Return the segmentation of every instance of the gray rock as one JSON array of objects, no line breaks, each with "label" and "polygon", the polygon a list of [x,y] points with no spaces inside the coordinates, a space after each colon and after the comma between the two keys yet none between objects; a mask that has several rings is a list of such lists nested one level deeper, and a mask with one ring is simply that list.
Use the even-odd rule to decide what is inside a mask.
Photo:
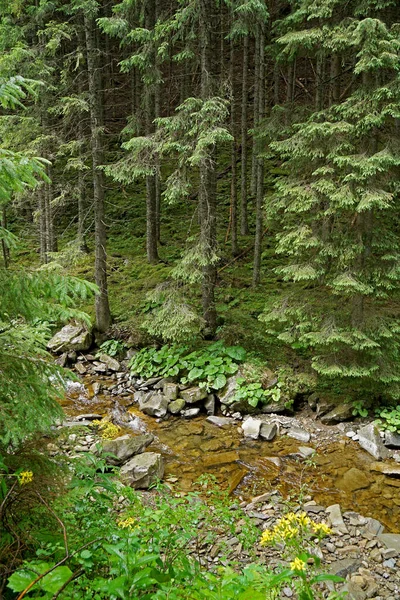
[{"label": "gray rock", "polygon": [[339,503],[328,507],[326,510],[329,516],[330,523],[332,528],[342,533],[348,533],[347,527],[344,523]]},{"label": "gray rock", "polygon": [[227,417],[223,417],[211,415],[209,416],[208,416],[206,420],[211,423],[219,427],[225,427],[230,425],[235,424],[235,420],[231,418]]},{"label": "gray rock", "polygon": [[384,528],[384,526],[377,520],[373,518],[369,517],[365,526],[362,531],[364,533],[369,533],[373,535],[377,535],[377,536],[383,532]]},{"label": "gray rock", "polygon": [[113,465],[121,465],[129,460],[133,456],[137,455],[143,452],[146,447],[151,444],[154,439],[153,434],[145,434],[141,435],[135,436],[124,435],[112,440],[102,441],[100,452],[98,452],[96,446],[92,447],[91,450],[101,454],[110,454],[113,456],[106,456],[106,463]]},{"label": "gray rock", "polygon": [[293,438],[305,443],[308,443],[311,437],[310,433],[300,427],[291,427],[287,433],[289,437]]},{"label": "gray rock", "polygon": [[104,363],[98,361],[94,361],[93,364],[93,368],[96,372],[101,373],[106,373],[107,371],[107,365]]},{"label": "gray rock", "polygon": [[123,481],[135,489],[147,489],[150,485],[154,484],[164,476],[164,459],[160,454],[152,452],[146,452],[131,459],[121,467],[120,476]]},{"label": "gray rock", "polygon": [[349,404],[341,404],[321,417],[321,422],[325,424],[332,424],[340,422],[349,420],[353,418],[353,406]]},{"label": "gray rock", "polygon": [[252,417],[247,418],[242,424],[243,433],[246,438],[257,439],[259,438],[262,422],[260,419],[256,419]]},{"label": "gray rock", "polygon": [[139,407],[142,412],[150,416],[157,417],[164,417],[167,413],[168,405],[168,401],[162,394],[158,393],[151,392],[138,398],[139,402]]},{"label": "gray rock", "polygon": [[375,462],[370,465],[370,470],[380,472],[388,476],[396,477],[400,477],[400,465],[396,463],[389,463]]},{"label": "gray rock", "polygon": [[237,386],[236,381],[239,375],[234,375],[236,376],[229,377],[225,386],[218,394],[219,399],[222,404],[228,405],[232,403],[234,398]]},{"label": "gray rock", "polygon": [[110,371],[115,371],[115,372],[119,371],[121,367],[119,361],[118,361],[114,358],[106,354],[100,354],[98,357],[99,361],[105,364]]},{"label": "gray rock", "polygon": [[277,434],[278,428],[276,423],[268,423],[262,422],[261,425],[260,429],[259,434],[261,438],[267,441],[271,441],[275,438]]},{"label": "gray rock", "polygon": [[281,402],[282,403],[276,402],[271,402],[267,404],[266,404],[261,407],[261,412],[264,414],[277,414],[286,412],[289,410],[285,403]]},{"label": "gray rock", "polygon": [[184,418],[188,418],[186,419],[197,417],[200,412],[200,408],[196,407],[194,408],[193,408],[182,410],[181,414]]},{"label": "gray rock", "polygon": [[139,389],[144,388],[149,388],[153,386],[158,383],[161,379],[164,379],[161,377],[155,377],[144,381],[142,381],[139,387]]},{"label": "gray rock", "polygon": [[300,454],[302,458],[306,459],[312,456],[316,452],[314,448],[304,446],[300,446],[299,449],[299,454]]},{"label": "gray rock", "polygon": [[62,367],[65,367],[67,364],[68,358],[68,354],[67,352],[63,352],[60,357],[58,357],[55,361],[56,364]]},{"label": "gray rock", "polygon": [[174,383],[168,382],[164,382],[163,387],[163,393],[165,397],[168,401],[173,401],[177,399],[179,390],[178,385]]},{"label": "gray rock", "polygon": [[59,354],[72,351],[84,351],[90,348],[92,341],[92,334],[82,325],[76,325],[68,324],[53,336],[47,345],[47,349]]},{"label": "gray rock", "polygon": [[180,396],[185,400],[187,404],[192,404],[200,401],[206,398],[208,394],[206,390],[198,387],[192,387],[185,390],[182,390]]},{"label": "gray rock", "polygon": [[102,384],[99,382],[94,382],[92,385],[93,393],[95,396],[101,393],[102,389]]},{"label": "gray rock", "polygon": [[400,553],[400,534],[381,533],[377,535],[377,538],[386,548],[395,550],[399,555]]},{"label": "gray rock", "polygon": [[385,432],[384,442],[385,446],[392,448],[400,448],[400,434],[394,432],[388,431]]},{"label": "gray rock", "polygon": [[355,572],[360,568],[361,564],[361,560],[346,559],[342,559],[331,563],[329,570],[330,574],[336,575],[340,577],[345,578],[349,575]]},{"label": "gray rock", "polygon": [[82,375],[86,374],[87,370],[86,366],[81,363],[83,362],[77,362],[75,365],[75,369],[78,373]]},{"label": "gray rock", "polygon": [[216,402],[214,394],[208,394],[207,399],[204,403],[204,406],[208,415],[215,415],[216,407]]},{"label": "gray rock", "polygon": [[368,597],[365,591],[356,583],[352,581],[350,581],[345,584],[341,590],[343,592],[347,592],[346,597],[350,600],[367,600]]},{"label": "gray rock", "polygon": [[358,434],[359,438],[358,442],[360,446],[370,454],[377,460],[381,460],[387,457],[388,452],[381,440],[378,429],[373,425],[375,424],[371,423],[359,429]]},{"label": "gray rock", "polygon": [[325,511],[325,509],[323,506],[319,505],[306,505],[305,504],[304,509],[307,513],[316,514],[318,514]]},{"label": "gray rock", "polygon": [[182,398],[178,398],[178,399],[171,401],[168,405],[168,410],[170,413],[175,415],[180,413],[185,407],[186,406],[186,402]]},{"label": "gray rock", "polygon": [[317,404],[317,415],[320,417],[326,414],[335,408],[335,403],[332,399],[326,398],[319,398]]},{"label": "gray rock", "polygon": [[88,420],[89,421],[100,420],[103,418],[102,415],[101,415],[97,413],[84,413],[79,415],[78,415],[74,418],[78,421]]}]

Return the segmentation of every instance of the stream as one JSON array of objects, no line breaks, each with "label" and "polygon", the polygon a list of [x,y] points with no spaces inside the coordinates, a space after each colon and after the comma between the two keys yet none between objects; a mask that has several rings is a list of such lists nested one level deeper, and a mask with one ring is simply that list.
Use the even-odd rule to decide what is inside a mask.
[{"label": "stream", "polygon": [[[155,436],[154,442],[146,450],[160,452],[166,458],[165,481],[174,487],[175,492],[193,490],[193,483],[203,474],[213,475],[220,486],[242,501],[276,488],[286,497],[295,501],[312,499],[325,507],[338,503],[343,511],[350,510],[378,519],[390,533],[400,532],[400,479],[387,476],[369,469],[375,460],[353,441],[343,435],[338,435],[338,427],[325,428],[335,432],[332,443],[315,435],[309,445],[317,450],[310,460],[301,459],[298,454],[300,442],[285,435],[278,436],[273,442],[246,440],[239,431],[240,422],[221,428],[207,421],[206,414],[190,420],[174,417],[161,421],[145,415],[125,397],[102,395],[94,396],[92,386],[94,379],[87,377],[81,387],[67,393],[62,405],[67,416],[72,417],[91,412],[107,416],[117,400],[123,406],[129,406],[128,410],[140,425]],[[136,435],[130,428],[122,432]]]}]

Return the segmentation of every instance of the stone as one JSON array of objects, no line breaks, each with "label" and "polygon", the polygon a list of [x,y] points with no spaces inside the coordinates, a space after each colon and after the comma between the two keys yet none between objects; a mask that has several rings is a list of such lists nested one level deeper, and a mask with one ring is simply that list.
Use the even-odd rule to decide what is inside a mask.
[{"label": "stone", "polygon": [[316,410],[319,397],[319,394],[316,392],[314,392],[308,397],[307,402],[308,406],[314,411]]},{"label": "stone", "polygon": [[343,591],[347,592],[347,593],[346,597],[350,600],[365,600],[368,598],[367,594],[358,584],[353,581],[349,581],[342,589],[341,591]]},{"label": "stone", "polygon": [[211,423],[219,427],[226,427],[235,424],[235,420],[229,417],[223,417],[211,415],[212,416],[208,416],[206,420]]},{"label": "stone", "polygon": [[308,443],[311,437],[311,434],[304,429],[300,427],[291,427],[287,433],[288,437],[290,437],[298,440],[305,443]]},{"label": "stone", "polygon": [[300,446],[298,450],[299,450],[299,454],[300,454],[302,458],[306,459],[312,456],[316,452],[314,448],[304,446]]},{"label": "stone", "polygon": [[262,423],[261,419],[256,419],[252,417],[247,418],[242,424],[242,428],[245,438],[258,439]]},{"label": "stone", "polygon": [[396,561],[392,558],[383,561],[382,565],[387,568],[394,569],[396,568]]},{"label": "stone", "polygon": [[400,434],[395,432],[387,431],[385,431],[384,442],[385,446],[392,448],[400,448]]},{"label": "stone", "polygon": [[288,410],[290,410],[284,402],[278,403],[280,402],[271,402],[267,404],[266,404],[261,407],[261,412],[264,414],[276,414],[288,412]]},{"label": "stone", "polygon": [[98,361],[94,361],[93,364],[93,369],[97,372],[102,373],[106,373],[107,371],[107,365]]},{"label": "stone", "polygon": [[165,397],[168,401],[173,401],[177,399],[178,397],[179,389],[177,384],[176,383],[168,382],[164,382],[163,387],[163,393]]},{"label": "stone", "polygon": [[181,415],[185,418],[189,419],[198,416],[200,412],[200,408],[198,407],[194,407],[196,408],[185,409],[181,411]]},{"label": "stone", "polygon": [[139,387],[142,388],[150,388],[154,386],[156,384],[162,379],[164,379],[161,377],[154,377],[147,380],[141,382]]},{"label": "stone", "polygon": [[320,417],[328,413],[335,408],[335,401],[329,398],[319,398],[317,404],[317,416]]},{"label": "stone", "polygon": [[370,486],[370,482],[368,478],[363,471],[357,468],[353,467],[344,473],[343,477],[336,482],[336,486],[340,489],[346,492],[353,492],[360,489],[364,489]]},{"label": "stone", "polygon": [[205,411],[206,409],[207,414],[211,416],[215,415],[216,409],[216,402],[215,395],[213,394],[208,394],[207,399],[204,403]]},{"label": "stone", "polygon": [[168,405],[168,401],[162,394],[158,393],[151,392],[139,398],[139,407],[142,412],[150,416],[157,417],[164,417],[167,413]]},{"label": "stone", "polygon": [[170,413],[175,415],[180,413],[185,407],[186,405],[185,400],[181,399],[183,398],[178,398],[178,399],[171,401],[168,405],[168,410]]},{"label": "stone", "polygon": [[153,434],[145,434],[141,435],[135,436],[124,435],[112,440],[106,440],[102,442],[100,452],[97,451],[96,446],[90,450],[101,454],[110,454],[113,456],[106,456],[105,458],[107,463],[113,465],[121,465],[129,460],[133,456],[137,455],[143,452],[145,448],[153,442],[154,438]]},{"label": "stone", "polygon": [[393,549],[395,551],[399,554],[400,554],[400,534],[382,533],[381,533],[377,535],[377,539],[381,542],[382,545],[389,549]]},{"label": "stone", "polygon": [[185,400],[187,404],[192,404],[200,401],[206,398],[208,394],[206,390],[198,387],[192,387],[185,390],[182,390],[180,396]]},{"label": "stone", "polygon": [[330,574],[336,575],[340,577],[345,578],[349,575],[357,571],[361,565],[361,561],[352,559],[342,559],[331,563],[329,570]]},{"label": "stone", "polygon": [[65,352],[61,354],[55,361],[56,364],[62,367],[64,367],[67,365],[68,359],[68,354],[69,353]]},{"label": "stone", "polygon": [[121,480],[135,489],[147,489],[150,485],[154,484],[164,476],[164,460],[161,454],[150,452],[145,452],[145,453],[138,455],[131,459],[121,467],[120,472]]},{"label": "stone", "polygon": [[382,442],[379,434],[379,430],[375,427],[373,423],[371,423],[359,429],[358,434],[359,438],[358,442],[360,446],[370,454],[377,460],[381,460],[387,457],[388,453],[387,449]]},{"label": "stone", "polygon": [[259,434],[262,439],[266,441],[271,441],[275,438],[277,434],[278,428],[276,423],[268,423],[262,422],[261,425],[260,429]]},{"label": "stone", "polygon": [[381,550],[382,557],[386,560],[397,557],[399,553],[393,548],[385,548]]},{"label": "stone", "polygon": [[101,415],[97,413],[83,413],[81,414],[76,416],[75,419],[78,421],[89,421],[100,420],[103,418],[102,415]]},{"label": "stone", "polygon": [[47,345],[47,350],[60,354],[65,352],[78,351],[85,351],[89,349],[92,343],[92,334],[82,325],[77,325],[69,324],[65,326],[51,338]]},{"label": "stone", "polygon": [[341,511],[339,504],[334,504],[325,509],[328,514],[330,522],[332,528],[342,533],[348,533],[347,527],[344,523]]},{"label": "stone", "polygon": [[202,462],[205,467],[225,464],[229,464],[235,462],[239,460],[239,455],[237,451],[228,451],[226,452],[220,452],[208,455],[204,457]]},{"label": "stone", "polygon": [[353,418],[353,405],[344,403],[337,406],[331,410],[327,413],[321,416],[321,422],[325,424],[333,424],[349,420]]},{"label": "stone", "polygon": [[82,362],[77,362],[75,365],[75,369],[78,373],[82,375],[86,374],[87,370],[86,366],[81,363]]},{"label": "stone", "polygon": [[304,505],[304,510],[308,513],[314,514],[318,514],[322,512],[324,512],[325,508],[323,506],[319,505]]},{"label": "stone", "polygon": [[237,386],[236,381],[238,377],[236,374],[235,376],[229,377],[225,386],[218,394],[219,399],[222,404],[228,405],[232,403],[236,392]]},{"label": "stone", "polygon": [[99,361],[105,364],[110,371],[114,371],[115,372],[119,371],[121,367],[119,361],[118,361],[114,358],[108,355],[103,353],[98,356]]},{"label": "stone", "polygon": [[384,531],[384,526],[376,519],[369,517],[365,526],[362,531],[362,533],[368,533],[376,536]]},{"label": "stone", "polygon": [[94,382],[92,385],[93,394],[96,396],[101,393],[102,389],[102,384],[99,382]]},{"label": "stone", "polygon": [[374,462],[370,466],[370,470],[379,472],[384,474],[384,475],[396,477],[400,477],[400,465],[398,464]]},{"label": "stone", "polygon": [[267,460],[272,463],[277,467],[280,468],[282,465],[282,460],[278,457],[263,457]]}]

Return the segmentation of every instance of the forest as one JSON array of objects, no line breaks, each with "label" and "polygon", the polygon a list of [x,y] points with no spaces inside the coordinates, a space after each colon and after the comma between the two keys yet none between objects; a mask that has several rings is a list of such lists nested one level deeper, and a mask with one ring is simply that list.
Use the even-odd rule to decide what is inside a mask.
[{"label": "forest", "polygon": [[96,455],[74,462],[44,456],[40,448],[62,418],[61,400],[77,356],[54,360],[48,349],[49,338],[66,323],[82,324],[92,333],[96,350],[121,361],[130,359],[130,372],[145,379],[163,377],[219,395],[238,371],[235,401],[259,412],[273,403],[292,414],[310,393],[335,406],[345,403],[353,417],[377,416],[392,433],[400,432],[400,253],[398,200],[400,189],[400,5],[391,0],[0,0],[0,597],[7,599],[30,597],[92,600],[135,598],[276,600],[293,584],[296,599],[343,598],[333,585],[341,578],[317,571],[321,560],[311,553],[315,574],[306,573],[310,548],[329,534],[327,526],[294,512],[259,543],[292,546],[281,571],[270,570],[255,553],[259,530],[247,520],[239,541],[250,557],[245,566],[225,560],[215,569],[207,569],[191,548],[222,530],[234,532],[240,517],[232,513],[230,500],[211,477],[187,495],[170,496],[159,484],[151,500],[143,502],[129,486],[120,487],[106,459]]}]

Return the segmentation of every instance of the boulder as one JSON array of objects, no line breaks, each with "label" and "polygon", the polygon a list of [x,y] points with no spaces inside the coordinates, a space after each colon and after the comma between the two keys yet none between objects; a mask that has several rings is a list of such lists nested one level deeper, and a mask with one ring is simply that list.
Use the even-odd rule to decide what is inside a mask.
[{"label": "boulder", "polygon": [[207,400],[204,402],[204,406],[208,415],[215,415],[216,407],[216,402],[214,394],[208,394]]},{"label": "boulder", "polygon": [[181,398],[174,400],[168,404],[168,410],[170,413],[175,415],[180,413],[185,407],[186,405],[185,401]]},{"label": "boulder", "polygon": [[75,365],[75,369],[78,373],[82,375],[86,374],[87,370],[86,366],[81,363],[83,362],[77,362]]},{"label": "boulder", "polygon": [[400,534],[380,533],[377,537],[380,542],[387,548],[389,549],[393,549],[398,554],[400,554]]},{"label": "boulder", "polygon": [[230,425],[235,424],[235,420],[233,418],[227,417],[223,417],[211,415],[209,416],[208,416],[206,420],[211,423],[219,427],[225,427]]},{"label": "boulder", "polygon": [[321,422],[325,424],[333,424],[349,420],[353,418],[353,409],[352,405],[348,404],[342,404],[337,406],[332,410],[327,413],[321,417]]},{"label": "boulder", "polygon": [[385,446],[392,448],[400,448],[400,434],[395,432],[387,431],[385,433],[384,442]]},{"label": "boulder", "polygon": [[68,324],[53,336],[47,345],[47,349],[53,352],[60,354],[73,351],[85,351],[90,348],[92,341],[92,334],[82,325],[78,325]]},{"label": "boulder", "polygon": [[344,534],[348,533],[347,527],[344,523],[339,503],[326,508],[326,511],[329,515],[329,519],[333,530],[336,530]]},{"label": "boulder", "polygon": [[181,396],[187,404],[193,404],[207,398],[207,393],[206,389],[197,387],[192,387],[185,390],[181,391]]},{"label": "boulder", "polygon": [[[103,454],[110,454],[113,456],[106,456],[106,463],[113,465],[121,465],[129,460],[133,456],[137,455],[143,452],[146,447],[151,444],[154,439],[153,434],[145,434],[141,435],[135,436],[124,435],[112,440],[102,441],[100,453]],[[96,445],[93,449],[96,450]]]},{"label": "boulder", "polygon": [[305,446],[300,446],[298,450],[301,457],[305,459],[309,458],[314,455],[316,451],[315,450],[314,448]]},{"label": "boulder", "polygon": [[165,397],[168,401],[173,401],[177,399],[179,390],[178,385],[174,383],[168,382],[164,382],[163,387],[163,393]]},{"label": "boulder", "polygon": [[150,416],[157,417],[164,417],[167,413],[168,405],[168,401],[162,394],[151,392],[147,394],[138,398],[139,402],[139,407],[142,412]]},{"label": "boulder", "polygon": [[115,372],[119,371],[121,367],[119,361],[118,361],[114,358],[106,354],[99,354],[98,358],[100,362],[105,364],[110,371],[115,371]]},{"label": "boulder", "polygon": [[120,476],[123,482],[135,489],[146,489],[148,488],[162,478],[164,474],[164,460],[160,453],[146,452],[136,456],[123,465],[120,470]]},{"label": "boulder", "polygon": [[387,457],[388,452],[381,440],[380,435],[378,429],[371,423],[361,428],[358,432],[359,439],[358,440],[359,445],[370,454],[377,460],[381,460]]},{"label": "boulder", "polygon": [[243,433],[246,438],[257,439],[259,438],[262,422],[260,419],[256,419],[252,417],[247,418],[242,424]]},{"label": "boulder", "polygon": [[268,423],[262,422],[261,425],[259,434],[262,439],[266,441],[271,441],[276,437],[278,430],[277,424],[275,423]]},{"label": "boulder", "polygon": [[300,427],[294,426],[295,427],[291,427],[287,433],[288,437],[290,437],[300,441],[304,443],[308,443],[310,439],[311,435],[311,434],[304,429]]},{"label": "boulder", "polygon": [[200,412],[200,408],[196,407],[195,408],[191,408],[182,410],[181,413],[182,416],[187,419],[197,417]]},{"label": "boulder", "polygon": [[218,392],[218,396],[221,404],[230,405],[233,401],[237,387],[236,382],[238,376],[229,377],[225,386],[222,390]]}]

